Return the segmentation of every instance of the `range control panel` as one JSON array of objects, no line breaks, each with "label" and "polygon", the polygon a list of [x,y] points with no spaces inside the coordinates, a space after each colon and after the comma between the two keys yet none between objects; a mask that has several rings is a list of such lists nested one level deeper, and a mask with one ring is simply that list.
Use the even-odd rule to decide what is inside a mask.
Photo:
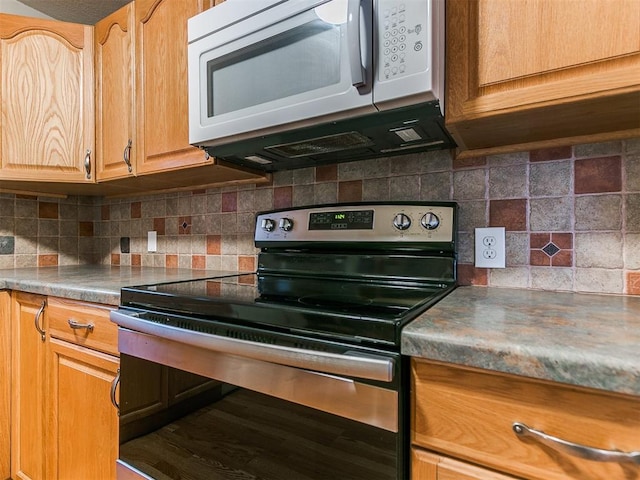
[{"label": "range control panel", "polygon": [[256,217],[255,242],[270,241],[386,242],[453,242],[455,237],[456,213],[456,204],[451,202],[423,203],[367,204],[345,204],[317,207],[305,207],[282,211],[262,212]]}]

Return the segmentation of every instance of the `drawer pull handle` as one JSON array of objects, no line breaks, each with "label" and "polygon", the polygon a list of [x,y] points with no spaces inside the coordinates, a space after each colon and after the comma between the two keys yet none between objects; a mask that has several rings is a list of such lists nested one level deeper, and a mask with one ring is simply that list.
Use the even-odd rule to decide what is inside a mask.
[{"label": "drawer pull handle", "polygon": [[546,446],[558,451],[584,459],[595,461],[640,464],[640,451],[632,452],[624,452],[616,450],[605,450],[573,443],[531,428],[524,424],[515,421],[512,426],[513,430],[519,437],[526,438],[531,438]]},{"label": "drawer pull handle", "polygon": [[72,319],[68,319],[68,323],[70,327],[71,328],[75,330],[85,329],[89,331],[89,332],[93,332],[94,326],[94,325],[90,323],[86,324],[80,323]]}]

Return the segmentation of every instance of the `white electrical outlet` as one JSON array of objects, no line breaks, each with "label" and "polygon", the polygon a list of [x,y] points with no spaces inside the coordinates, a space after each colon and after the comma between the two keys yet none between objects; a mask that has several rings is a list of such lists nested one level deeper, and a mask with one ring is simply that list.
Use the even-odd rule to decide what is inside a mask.
[{"label": "white electrical outlet", "polygon": [[149,231],[148,234],[148,252],[156,252],[157,250],[157,232],[155,231]]},{"label": "white electrical outlet", "polygon": [[505,227],[489,227],[485,228],[475,228],[475,266],[485,268],[505,268],[506,264],[506,252]]}]

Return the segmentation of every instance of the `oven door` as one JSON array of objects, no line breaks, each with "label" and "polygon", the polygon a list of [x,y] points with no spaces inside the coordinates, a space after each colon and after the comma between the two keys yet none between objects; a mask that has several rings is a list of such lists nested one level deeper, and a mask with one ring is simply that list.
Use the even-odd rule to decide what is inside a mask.
[{"label": "oven door", "polygon": [[320,117],[327,121],[344,117],[346,112],[361,114],[374,111],[371,89],[372,20],[372,0],[306,0],[290,1],[227,1],[189,20],[189,123],[191,144],[207,146],[217,145],[254,135],[252,132],[295,122],[317,122]]},{"label": "oven door", "polygon": [[[170,335],[145,333],[119,326],[119,345],[121,360],[119,394],[120,425],[119,480],[149,478],[235,479],[242,478],[317,480],[333,478],[396,480],[408,477],[408,422],[402,385],[403,370],[400,355],[352,351],[344,355],[349,359],[343,366],[334,352],[308,352],[276,348],[269,362],[269,346],[258,345],[254,351],[250,342],[191,332],[175,341]],[[357,375],[381,377],[391,368],[391,379],[371,380],[329,372],[346,369],[351,362]],[[187,340],[192,335],[204,335],[198,346]],[[124,322],[122,313],[116,313],[114,321]],[[306,361],[314,368],[303,368]]]}]

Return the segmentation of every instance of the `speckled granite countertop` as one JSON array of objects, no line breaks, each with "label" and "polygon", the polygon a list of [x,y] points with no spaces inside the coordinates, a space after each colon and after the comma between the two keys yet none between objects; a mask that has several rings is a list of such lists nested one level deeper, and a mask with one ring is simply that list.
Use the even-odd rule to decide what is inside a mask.
[{"label": "speckled granite countertop", "polygon": [[[406,355],[542,379],[640,396],[640,297],[544,292],[531,290],[476,287],[460,287],[405,327],[402,336],[402,353]],[[229,275],[236,273],[228,271],[101,266],[88,265],[19,269],[0,269],[0,288],[118,306],[121,287]]]},{"label": "speckled granite countertop", "polygon": [[96,303],[112,305],[118,305],[120,300],[120,289],[125,286],[131,286],[211,277],[234,274],[236,272],[211,270],[171,269],[147,267],[124,267],[93,265],[82,265],[80,266],[69,266],[34,268],[0,269],[0,289],[20,290],[25,292],[66,298]]},{"label": "speckled granite countertop", "polygon": [[402,338],[402,353],[407,355],[547,380],[640,396],[640,297],[548,292],[518,289],[472,287],[460,287],[404,328]]}]

